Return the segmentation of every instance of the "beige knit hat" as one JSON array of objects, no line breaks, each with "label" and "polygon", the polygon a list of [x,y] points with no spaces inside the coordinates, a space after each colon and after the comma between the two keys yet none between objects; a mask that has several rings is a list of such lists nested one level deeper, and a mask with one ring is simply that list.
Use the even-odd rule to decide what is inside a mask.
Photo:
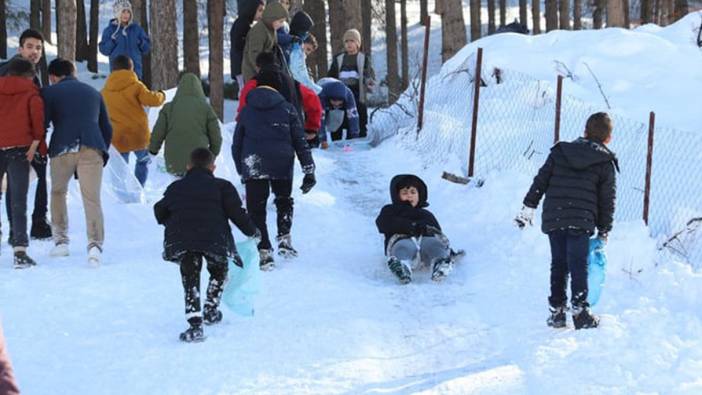
[{"label": "beige knit hat", "polygon": [[360,48],[362,41],[360,32],[356,29],[349,29],[344,33],[343,37],[343,41],[345,42],[350,40],[352,41],[356,41]]}]

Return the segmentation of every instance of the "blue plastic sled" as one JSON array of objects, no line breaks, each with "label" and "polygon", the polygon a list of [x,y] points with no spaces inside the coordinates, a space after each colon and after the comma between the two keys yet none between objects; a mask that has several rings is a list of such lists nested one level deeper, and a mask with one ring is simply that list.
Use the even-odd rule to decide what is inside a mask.
[{"label": "blue plastic sled", "polygon": [[243,268],[240,268],[231,261],[229,263],[229,281],[225,288],[223,295],[224,304],[235,313],[242,316],[249,317],[253,316],[255,311],[254,305],[255,298],[260,291],[261,285],[261,273],[259,263],[259,255],[256,241],[252,238],[242,242],[236,243],[237,250],[243,262]]},{"label": "blue plastic sled", "polygon": [[607,258],[604,249],[605,246],[601,239],[596,238],[591,239],[589,244],[588,267],[588,302],[592,307],[598,303],[605,280],[605,274],[607,262]]}]

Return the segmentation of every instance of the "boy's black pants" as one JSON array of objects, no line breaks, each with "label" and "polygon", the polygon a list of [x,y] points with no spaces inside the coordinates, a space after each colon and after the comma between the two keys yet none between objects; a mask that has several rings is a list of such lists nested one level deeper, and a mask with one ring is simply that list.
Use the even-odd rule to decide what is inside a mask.
[{"label": "boy's black pants", "polygon": [[570,272],[571,280],[571,302],[573,306],[582,307],[587,307],[588,286],[587,279],[588,274],[587,263],[589,248],[589,234],[582,230],[557,230],[548,234],[551,248],[552,259],[551,268],[551,293],[549,299],[550,306],[561,307],[567,305],[567,298],[566,291],[568,275]]},{"label": "boy's black pants", "polygon": [[271,190],[275,196],[274,202],[277,210],[277,235],[282,236],[290,233],[292,225],[293,211],[293,199],[291,196],[293,179],[276,180],[258,179],[246,180],[246,202],[247,210],[257,228],[261,231],[261,241],[258,245],[258,249],[271,249],[271,244],[266,223],[266,211],[267,201],[270,194]]},{"label": "boy's black pants", "polygon": [[29,182],[29,173],[30,165],[26,158],[26,154],[28,147],[18,147],[16,148],[4,149],[0,150],[0,175],[7,173],[8,179],[8,184],[6,200],[11,200],[10,211],[10,220],[12,223],[12,236],[10,242],[13,247],[28,247],[27,220],[27,197]]},{"label": "boy's black pants", "polygon": [[[36,159],[37,155],[31,164],[37,175],[37,187],[35,195],[34,206],[32,217],[32,221],[35,222],[46,220],[48,209],[47,178],[47,172],[48,158]],[[11,186],[8,182],[6,193],[6,207],[8,222],[10,222],[10,228],[12,228],[12,222],[11,208],[12,202]]]},{"label": "boy's black pants", "polygon": [[200,277],[203,257],[207,262],[207,269],[210,275],[209,283],[207,288],[205,304],[217,308],[220,302],[227,276],[228,270],[228,263],[226,259],[222,260],[218,260],[199,252],[186,252],[182,257],[180,263],[180,268],[185,299],[185,311],[188,321],[194,320],[197,323],[202,322],[200,296]]}]

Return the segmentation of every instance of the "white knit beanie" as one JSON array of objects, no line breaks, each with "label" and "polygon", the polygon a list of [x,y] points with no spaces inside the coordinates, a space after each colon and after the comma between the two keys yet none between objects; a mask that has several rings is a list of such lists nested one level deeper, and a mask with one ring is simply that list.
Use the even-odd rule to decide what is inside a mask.
[{"label": "white knit beanie", "polygon": [[121,15],[124,10],[128,10],[132,16],[131,15],[130,24],[133,19],[133,10],[130,1],[126,0],[117,0],[115,3],[113,8],[115,17],[119,23],[121,16]]}]

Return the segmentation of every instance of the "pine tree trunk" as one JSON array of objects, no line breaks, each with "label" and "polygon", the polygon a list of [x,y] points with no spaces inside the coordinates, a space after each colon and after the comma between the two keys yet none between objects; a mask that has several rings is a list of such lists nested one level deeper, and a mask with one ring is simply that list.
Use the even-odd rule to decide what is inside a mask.
[{"label": "pine tree trunk", "polygon": [[467,44],[465,24],[463,16],[461,0],[438,0],[434,3],[436,8],[435,13],[441,16],[442,28],[441,32],[442,38],[442,62],[444,62],[457,53],[461,48]]},{"label": "pine tree trunk", "polygon": [[420,25],[425,27],[425,23],[428,16],[429,15],[428,10],[428,0],[420,0]]},{"label": "pine tree trunk", "polygon": [[41,24],[41,0],[30,0],[30,28],[36,30],[40,30]]},{"label": "pine tree trunk", "polygon": [[653,0],[641,0],[640,7],[640,12],[641,24],[645,24],[653,22]]},{"label": "pine tree trunk", "polygon": [[344,47],[343,42],[343,36],[346,24],[344,20],[343,4],[343,0],[328,0],[329,14],[329,24],[331,39],[332,56],[341,52],[342,52]]},{"label": "pine tree trunk", "polygon": [[630,1],[628,0],[623,0],[623,5],[625,26],[627,29],[631,26],[630,19]]},{"label": "pine tree trunk", "polygon": [[582,28],[582,3],[581,5],[582,0],[573,0],[573,29],[576,30],[581,30]]},{"label": "pine tree trunk", "polygon": [[495,0],[487,0],[488,16],[488,35],[495,33],[496,29],[496,24],[495,15],[496,9],[495,10],[496,3],[495,5]]},{"label": "pine tree trunk", "polygon": [[519,22],[525,25],[525,26],[528,25],[528,12],[527,14],[528,1],[526,0],[519,0],[519,13],[520,17]]},{"label": "pine tree trunk", "polygon": [[688,0],[675,0],[674,5],[673,22],[674,22],[686,16],[689,11],[689,5]]},{"label": "pine tree trunk", "polygon": [[540,4],[540,0],[532,0],[532,33],[535,35],[541,33],[541,19]]},{"label": "pine tree trunk", "polygon": [[311,75],[315,80],[326,76],[328,69],[328,49],[326,13],[324,0],[305,0],[304,5],[304,10],[310,15],[314,22],[312,29],[312,33],[316,37],[318,44],[318,49],[307,58],[307,62],[308,68],[312,71]]},{"label": "pine tree trunk", "polygon": [[[481,36],[481,22],[480,18],[481,14],[481,0],[471,0],[470,3],[471,38],[471,42],[478,40]],[[462,6],[461,8],[455,9],[453,11],[462,15]],[[449,4],[454,3],[454,0],[448,0],[447,3]]]},{"label": "pine tree trunk", "polygon": [[97,58],[99,38],[99,0],[91,0],[90,5],[89,49],[88,52],[88,63],[87,67],[90,72],[97,73],[98,71],[98,63]]},{"label": "pine tree trunk", "polygon": [[601,29],[603,26],[605,9],[606,5],[606,0],[593,0],[593,29]]},{"label": "pine tree trunk", "polygon": [[[149,35],[149,28],[148,7],[147,0],[132,0],[132,5],[134,13],[134,20],[139,22],[142,28],[147,35]],[[147,87],[151,87],[152,78],[151,65],[151,52],[146,54],[142,55],[142,81]],[[154,44],[152,37],[152,39],[152,52]]]},{"label": "pine tree trunk", "polygon": [[624,4],[624,0],[608,0],[606,12],[607,12],[607,27],[625,27],[625,19]]},{"label": "pine tree trunk", "polygon": [[7,23],[6,21],[7,17],[6,4],[6,0],[0,0],[0,58],[7,59]]},{"label": "pine tree trunk", "polygon": [[408,34],[407,2],[407,0],[400,0],[401,18],[401,40],[402,62],[402,80],[401,87],[404,92],[407,88],[409,83],[409,57]]},{"label": "pine tree trunk", "polygon": [[207,2],[208,10],[208,31],[209,53],[209,81],[210,87],[209,91],[210,103],[220,120],[223,120],[224,108],[224,72],[223,68],[224,34],[224,11],[223,4],[224,0],[210,0]]},{"label": "pine tree trunk", "polygon": [[558,5],[557,0],[545,0],[545,8],[546,30],[547,32],[558,29]]},{"label": "pine tree trunk", "polygon": [[[198,6],[196,1],[190,0],[183,0],[183,34],[184,62],[185,70],[195,74],[199,77],[201,76],[200,67],[199,44]],[[208,19],[210,14],[208,10]]]},{"label": "pine tree trunk", "polygon": [[159,1],[152,1],[150,5],[151,22],[151,35],[152,47],[151,51],[152,61],[152,88],[156,90],[165,90],[176,86],[178,77],[178,40],[176,18],[176,7],[175,0],[161,0]]},{"label": "pine tree trunk", "polygon": [[77,9],[76,0],[58,0],[59,17],[58,30],[59,30],[58,51],[58,56],[66,60],[75,61],[76,47],[76,23]]},{"label": "pine tree trunk", "polygon": [[52,29],[51,6],[51,0],[42,0],[41,10],[42,20],[41,27],[42,25],[42,33],[46,42],[53,43],[51,35]]},{"label": "pine tree trunk", "polygon": [[395,9],[395,0],[385,0],[386,22],[387,70],[387,80],[389,92],[388,95],[388,100],[391,105],[393,103],[398,99],[401,92],[400,80],[399,76],[397,40],[396,14]]},{"label": "pine tree trunk", "polygon": [[76,42],[76,60],[80,62],[88,59],[89,48],[88,43],[87,31],[86,14],[85,5],[83,0],[77,0],[77,19]]},{"label": "pine tree trunk", "polygon": [[362,33],[363,47],[363,51],[369,61],[372,57],[372,12],[371,14],[372,6],[372,0],[362,0],[361,7],[362,27],[363,25]]},{"label": "pine tree trunk", "polygon": [[56,41],[57,45],[60,40],[60,31],[59,27],[60,15],[60,9],[59,2],[62,0],[55,0],[55,17],[56,33],[56,37],[57,37]]},{"label": "pine tree trunk", "polygon": [[[343,5],[344,17],[346,24],[346,30],[351,29],[356,29],[360,32],[364,31],[363,26],[363,21],[361,9],[361,0],[343,0]],[[368,43],[363,43],[364,46]]]},{"label": "pine tree trunk", "polygon": [[506,25],[506,0],[499,0],[500,20],[500,27],[502,27]]},{"label": "pine tree trunk", "polygon": [[565,30],[570,30],[570,4],[569,0],[559,0],[559,14],[560,29]]}]

